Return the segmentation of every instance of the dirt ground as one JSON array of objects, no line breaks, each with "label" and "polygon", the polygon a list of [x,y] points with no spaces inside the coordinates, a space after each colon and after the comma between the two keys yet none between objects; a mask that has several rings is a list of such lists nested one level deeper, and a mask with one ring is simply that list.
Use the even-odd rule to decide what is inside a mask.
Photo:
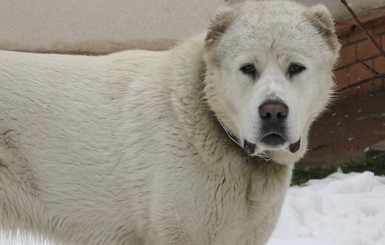
[{"label": "dirt ground", "polygon": [[364,157],[364,152],[365,148],[381,141],[385,140],[385,90],[372,95],[363,97],[349,97],[335,101],[331,107],[313,124],[310,135],[310,149],[305,158],[301,160],[300,165],[311,166],[329,164],[338,164],[353,159]]}]

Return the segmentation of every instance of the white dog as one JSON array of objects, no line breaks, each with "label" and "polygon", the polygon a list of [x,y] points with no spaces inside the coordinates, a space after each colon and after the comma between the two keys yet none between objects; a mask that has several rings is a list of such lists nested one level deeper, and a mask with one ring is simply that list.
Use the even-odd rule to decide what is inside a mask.
[{"label": "white dog", "polygon": [[277,221],[285,194],[289,185],[293,165],[306,151],[309,127],[328,102],[333,84],[332,70],[338,55],[339,46],[330,12],[323,6],[306,7],[292,2],[247,2],[218,11],[206,35],[201,35],[165,52],[129,51],[98,57],[24,53],[1,51],[0,56],[0,223],[3,230],[21,229],[39,233],[61,243],[81,245],[167,244],[216,244],[221,245],[264,244],[268,239]]}]

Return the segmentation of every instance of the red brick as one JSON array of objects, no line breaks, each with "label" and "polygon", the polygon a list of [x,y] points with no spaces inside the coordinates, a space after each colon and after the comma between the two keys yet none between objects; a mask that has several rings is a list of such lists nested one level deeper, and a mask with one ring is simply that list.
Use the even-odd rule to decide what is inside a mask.
[{"label": "red brick", "polygon": [[[381,11],[377,12],[373,12],[359,17],[361,23],[363,24],[364,28],[372,27],[378,25],[382,25],[380,24],[384,23],[385,17],[385,12]],[[349,24],[350,23],[357,26],[354,27],[357,29],[359,29],[359,27],[355,21],[356,20],[350,20]],[[349,22],[344,22],[347,23]]]},{"label": "red brick", "polygon": [[[364,59],[375,56],[381,53],[379,51],[370,40],[365,40],[365,41],[358,43],[357,44],[357,59]],[[379,44],[381,43],[381,39],[378,37],[374,39],[377,40],[375,41]]]},{"label": "red brick", "polygon": [[350,46],[346,46],[342,47],[340,54],[339,63],[338,61],[337,67],[339,67],[351,64],[355,62],[356,60],[356,45],[348,45]]},{"label": "red brick", "polygon": [[349,35],[345,35],[337,37],[339,38],[339,41],[342,46],[344,46],[348,44],[349,44],[349,38],[348,40]]},{"label": "red brick", "polygon": [[[351,32],[349,36],[349,43],[353,43],[358,41],[367,39],[367,37],[365,33],[357,26],[355,29],[355,31]],[[369,27],[364,29],[367,31],[371,36],[373,33],[373,27]]]},{"label": "red brick", "polygon": [[385,50],[385,34],[381,35],[381,41],[382,45],[381,45],[384,50]]},{"label": "red brick", "polygon": [[381,74],[385,74],[385,57],[381,56],[374,58],[374,68],[377,72]]},{"label": "red brick", "polygon": [[341,21],[338,21],[337,25],[351,26],[355,26],[356,24],[356,20],[355,22],[354,18],[350,17]]},{"label": "red brick", "polygon": [[383,83],[384,79],[382,78],[377,78],[373,80],[372,83],[374,91],[376,91],[384,89]]},{"label": "red brick", "polygon": [[352,32],[352,28],[354,28],[354,25],[350,24],[340,23],[336,23],[335,28],[336,34],[339,36],[343,36],[347,35]]},{"label": "red brick", "polygon": [[385,12],[380,11],[378,12],[369,13],[365,15],[359,17],[360,21],[364,24],[374,24],[383,21],[383,20],[385,17]]},{"label": "red brick", "polygon": [[371,81],[360,85],[356,87],[358,90],[358,95],[360,96],[364,96],[369,95],[372,91],[373,93],[374,88],[372,83]]},{"label": "red brick", "polygon": [[364,96],[368,95],[372,93],[380,90],[383,89],[382,79],[380,78],[376,78],[378,79],[374,79],[366,83],[362,84],[359,86],[358,87],[358,92],[360,96]]},{"label": "red brick", "polygon": [[345,87],[349,85],[349,72],[348,68],[345,68],[334,72],[335,77],[336,81],[336,88],[339,89]]},{"label": "red brick", "polygon": [[[349,67],[350,84],[353,84],[360,81],[368,79],[373,77],[373,72],[371,71],[362,64],[358,63]],[[368,66],[373,67],[373,62],[370,60],[365,62]]]},{"label": "red brick", "polygon": [[374,26],[374,33],[377,34],[381,34],[385,33],[385,22],[381,23],[380,23]]},{"label": "red brick", "polygon": [[[364,28],[369,28],[378,25],[382,25],[385,21],[385,12],[383,11],[377,11],[379,12],[374,12],[364,15],[359,16],[360,21],[363,25]],[[346,34],[352,31],[357,31],[361,30],[354,18],[351,17],[336,23],[336,29],[337,33]]]},{"label": "red brick", "polygon": [[357,96],[358,94],[358,90],[355,88],[352,88],[336,93],[336,97],[337,99],[341,99],[346,97]]}]

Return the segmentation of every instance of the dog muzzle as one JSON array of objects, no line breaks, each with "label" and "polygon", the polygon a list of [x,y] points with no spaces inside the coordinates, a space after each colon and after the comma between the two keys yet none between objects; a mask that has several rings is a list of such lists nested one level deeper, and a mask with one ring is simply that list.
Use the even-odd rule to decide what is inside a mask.
[{"label": "dog muzzle", "polygon": [[[266,153],[262,152],[255,153],[256,148],[256,144],[254,143],[249,142],[246,140],[244,140],[243,144],[241,144],[238,138],[226,128],[219,118],[217,118],[218,121],[230,139],[234,142],[245,151],[246,154],[250,156],[254,156],[259,157],[265,160],[265,161],[269,161],[270,159],[267,155]],[[300,146],[301,140],[298,140],[298,141],[289,145],[289,151],[294,154],[295,153],[300,149]]]}]

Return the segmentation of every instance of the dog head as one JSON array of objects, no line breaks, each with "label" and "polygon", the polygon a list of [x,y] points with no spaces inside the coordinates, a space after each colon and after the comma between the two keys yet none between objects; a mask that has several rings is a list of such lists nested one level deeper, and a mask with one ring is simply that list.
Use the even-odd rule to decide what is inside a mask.
[{"label": "dog head", "polygon": [[328,103],[333,86],[332,71],[338,57],[339,45],[334,28],[334,23],[330,13],[324,6],[320,5],[308,8],[296,3],[286,1],[280,2],[248,2],[218,10],[208,31],[205,42],[205,59],[207,67],[205,82],[205,92],[208,103],[223,125],[236,136],[250,155],[256,155],[261,152],[265,152],[275,161],[280,163],[296,161],[305,154],[307,143],[307,135],[311,124],[322,111]]}]

